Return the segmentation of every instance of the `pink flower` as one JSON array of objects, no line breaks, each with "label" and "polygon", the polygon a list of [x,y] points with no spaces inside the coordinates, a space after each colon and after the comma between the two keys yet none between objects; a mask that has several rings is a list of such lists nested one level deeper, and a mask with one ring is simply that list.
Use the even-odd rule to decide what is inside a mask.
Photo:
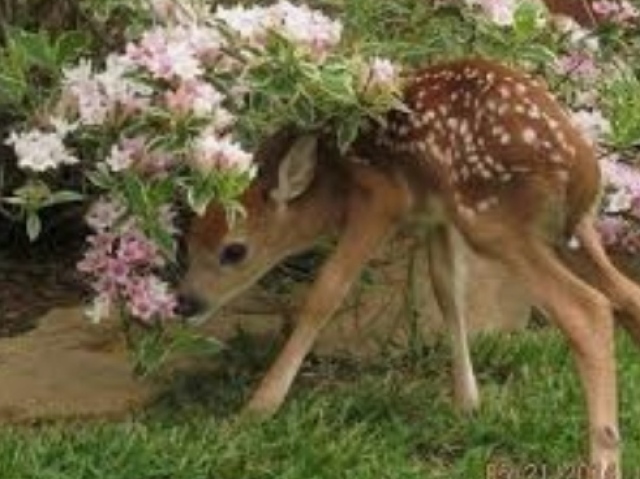
[{"label": "pink flower", "polygon": [[63,79],[62,83],[64,92],[66,97],[70,98],[75,102],[81,122],[86,125],[100,125],[105,121],[109,112],[109,106],[106,99],[101,91],[99,82],[95,78],[93,74],[92,65],[90,61],[83,59],[73,68],[63,70]]},{"label": "pink flower", "polygon": [[398,67],[388,59],[373,57],[363,71],[361,83],[364,90],[375,90],[392,91],[397,88],[400,76]]},{"label": "pink flower", "polygon": [[604,20],[619,24],[625,24],[636,20],[640,17],[640,13],[637,8],[627,1],[625,0],[614,1],[610,0],[597,0],[592,2],[592,8],[594,13],[600,18]]},{"label": "pink flower", "polygon": [[571,76],[577,76],[587,81],[592,81],[596,80],[599,74],[599,71],[594,58],[591,54],[583,51],[573,51],[559,58],[556,67],[557,71],[561,74]]},{"label": "pink flower", "polygon": [[288,1],[282,0],[270,7],[259,7],[247,8],[240,6],[229,8],[220,7],[216,10],[215,18],[223,22],[242,39],[256,47],[263,47],[268,37],[270,32],[276,32],[308,52],[314,58],[320,60],[326,57],[327,53],[341,41],[342,27],[340,22],[332,20],[317,10],[313,10],[306,6],[297,6]]},{"label": "pink flower", "polygon": [[[97,296],[93,306],[89,312],[93,320],[97,321],[109,313],[112,305],[122,304],[129,313],[146,321],[172,316],[176,301],[168,286],[155,275],[156,271],[165,264],[164,258],[155,243],[143,233],[133,220],[123,222],[119,210],[107,201],[102,201],[93,207],[89,215],[91,224],[97,231],[88,238],[89,247],[77,266],[78,270],[87,275]],[[159,213],[161,222],[171,234],[176,230],[173,221],[175,215],[169,207],[163,207]]]},{"label": "pink flower", "polygon": [[614,158],[604,158],[600,163],[603,173],[605,183],[610,187],[617,189],[626,189],[630,191],[634,197],[640,197],[640,171],[636,168],[622,162]]},{"label": "pink flower", "polygon": [[465,0],[467,4],[473,6],[478,5],[483,12],[491,21],[500,26],[509,26],[513,24],[515,12],[517,5],[515,0]]},{"label": "pink flower", "polygon": [[167,284],[153,275],[135,277],[128,284],[126,290],[126,294],[128,301],[128,308],[132,315],[147,322],[155,317],[170,317],[174,315],[177,302],[175,296],[171,293]]},{"label": "pink flower", "polygon": [[131,271],[130,265],[125,261],[119,258],[109,258],[106,263],[106,266],[103,273],[108,282],[114,284],[123,285],[128,282]]},{"label": "pink flower", "polygon": [[117,111],[130,115],[146,107],[149,103],[152,92],[150,87],[136,80],[132,76],[135,66],[130,60],[121,55],[112,54],[107,57],[105,67],[101,72],[94,72],[91,63],[83,59],[76,67],[64,70],[62,98],[74,102],[81,123],[90,126],[102,125]]},{"label": "pink flower", "polygon": [[252,155],[243,150],[240,145],[234,142],[228,136],[220,137],[216,131],[207,130],[196,140],[193,162],[195,167],[203,173],[208,173],[216,169],[223,170],[233,170],[240,173],[251,172],[253,168],[253,159]]},{"label": "pink flower", "polygon": [[121,219],[125,212],[125,207],[112,199],[100,198],[92,205],[84,219],[90,227],[97,232],[104,232],[113,228],[117,221]]},{"label": "pink flower", "polygon": [[117,250],[116,257],[129,265],[134,266],[140,265],[145,266],[163,266],[164,260],[155,244],[139,231],[134,230],[121,236]]},{"label": "pink flower", "polygon": [[173,29],[156,27],[155,29],[145,32],[138,43],[127,45],[126,57],[128,61],[149,72],[157,79],[170,80],[175,78],[183,80],[193,80],[204,73],[203,66],[193,45],[189,42],[189,38],[185,31],[177,28]]},{"label": "pink flower", "polygon": [[119,143],[112,146],[109,156],[104,161],[112,172],[120,172],[129,169],[141,158],[145,151],[144,139],[140,138],[136,138],[130,139],[128,138],[123,140]]},{"label": "pink flower", "polygon": [[607,246],[615,245],[624,235],[628,227],[625,221],[621,218],[609,216],[603,216],[598,219],[597,223],[597,227],[600,233],[603,243]]},{"label": "pink flower", "polygon": [[126,170],[133,170],[147,176],[163,175],[175,165],[176,161],[176,157],[167,152],[160,150],[151,150],[148,144],[149,140],[143,137],[135,137],[131,138],[124,138],[119,143],[112,145],[109,155],[105,160],[105,163],[111,171],[117,173]]},{"label": "pink flower", "polygon": [[196,116],[204,116],[212,114],[217,107],[223,102],[224,96],[209,84],[201,81],[193,80],[181,83],[176,90],[170,90],[165,93],[165,100],[168,108],[173,112],[181,115],[188,114],[192,114]]},{"label": "pink flower", "polygon": [[286,0],[281,0],[270,9],[276,24],[272,27],[297,45],[307,48],[314,58],[322,59],[326,54],[340,42],[342,34],[342,24],[329,18],[317,10],[313,10],[304,5],[297,6]]},{"label": "pink flower", "polygon": [[262,7],[256,7],[249,9],[242,6],[235,6],[230,8],[222,7],[218,7],[215,13],[216,19],[225,23],[227,27],[233,31],[243,39],[255,44],[262,44],[265,39],[267,30],[269,26],[268,15],[266,9]]}]

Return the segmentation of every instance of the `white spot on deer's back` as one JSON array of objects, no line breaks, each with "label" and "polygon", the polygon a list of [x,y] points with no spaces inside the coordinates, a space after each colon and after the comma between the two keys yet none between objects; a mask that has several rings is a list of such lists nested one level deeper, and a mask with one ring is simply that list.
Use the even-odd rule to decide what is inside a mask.
[{"label": "white spot on deer's back", "polygon": [[479,213],[484,213],[488,211],[499,203],[498,198],[494,196],[495,197],[490,197],[486,199],[478,201],[475,206],[476,211]]},{"label": "white spot on deer's back", "polygon": [[537,106],[533,105],[532,105],[528,112],[528,114],[529,118],[534,119],[540,119],[541,117],[540,109]]},{"label": "white spot on deer's back", "polygon": [[533,144],[535,143],[537,138],[537,134],[535,130],[530,127],[526,127],[522,132],[522,137],[525,143],[529,144]]},{"label": "white spot on deer's back", "polygon": [[505,85],[501,85],[498,90],[499,95],[503,98],[506,99],[507,99],[511,98],[512,94],[510,89]]}]

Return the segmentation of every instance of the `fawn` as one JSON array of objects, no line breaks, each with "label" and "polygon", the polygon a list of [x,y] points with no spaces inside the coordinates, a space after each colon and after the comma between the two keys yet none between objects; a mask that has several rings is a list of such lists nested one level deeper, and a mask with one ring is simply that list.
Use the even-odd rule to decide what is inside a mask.
[{"label": "fawn", "polygon": [[[264,143],[257,154],[259,173],[242,199],[247,215],[230,225],[221,210],[213,207],[194,222],[187,237],[191,260],[183,285],[184,294],[201,299],[211,311],[229,301],[286,256],[307,249],[325,235],[337,234],[337,245],[319,273],[301,309],[294,331],[248,404],[247,410],[267,416],[280,408],[304,358],[376,248],[402,224],[426,218],[436,223],[426,241],[430,259],[429,269],[439,306],[450,327],[453,346],[454,394],[463,409],[478,407],[478,390],[468,350],[462,292],[465,281],[459,246],[463,241],[480,254],[501,262],[527,287],[538,306],[549,314],[570,342],[583,384],[588,408],[591,457],[600,477],[619,477],[619,442],[614,347],[613,308],[628,313],[623,323],[640,345],[640,289],[611,265],[593,224],[600,183],[600,171],[594,151],[541,81],[515,70],[481,58],[434,65],[416,73],[403,91],[406,108],[389,113],[386,123],[361,134],[349,154],[341,156],[331,142],[319,135],[299,135],[285,130]],[[593,268],[592,286],[566,266],[561,257],[571,238],[579,240],[579,251]]]}]

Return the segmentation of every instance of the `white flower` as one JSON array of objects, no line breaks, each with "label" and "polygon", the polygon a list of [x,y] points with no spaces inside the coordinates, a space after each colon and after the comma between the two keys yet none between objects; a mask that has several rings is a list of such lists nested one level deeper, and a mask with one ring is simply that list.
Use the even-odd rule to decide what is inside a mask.
[{"label": "white flower", "polygon": [[95,76],[96,80],[99,84],[102,93],[109,104],[114,104],[119,103],[123,105],[134,103],[139,99],[151,96],[153,92],[151,87],[133,79],[132,75],[136,70],[135,66],[126,56],[112,54],[107,57],[105,67],[103,71]]},{"label": "white flower", "polygon": [[106,158],[105,162],[111,171],[115,172],[119,172],[130,168],[133,163],[133,160],[130,149],[123,148],[118,144],[112,146],[109,156]]},{"label": "white flower", "polygon": [[143,159],[146,153],[146,142],[144,137],[133,137],[131,138],[124,138],[117,144],[112,145],[109,156],[105,159],[105,162],[111,171],[118,172],[131,168],[135,162]]},{"label": "white flower", "polygon": [[82,59],[75,68],[67,69],[63,70],[63,78],[62,83],[63,89],[77,104],[78,112],[81,122],[86,125],[99,125],[105,122],[109,109],[105,98],[101,91],[100,84],[96,79],[92,69],[92,63],[88,60]]},{"label": "white flower", "polygon": [[68,165],[77,163],[79,160],[67,150],[63,142],[63,137],[56,132],[45,132],[35,129],[21,133],[12,133],[5,143],[14,147],[18,160],[18,166],[23,169],[27,169],[36,172],[43,172],[47,170],[55,169],[64,164]]},{"label": "white flower", "polygon": [[477,5],[481,8],[485,15],[493,22],[500,26],[509,26],[513,24],[515,11],[517,6],[516,0],[466,0],[467,4],[472,6]]},{"label": "white flower", "polygon": [[564,15],[554,17],[554,24],[560,33],[564,34],[571,45],[575,47],[580,46],[584,46],[592,52],[598,51],[600,47],[598,38],[593,31],[587,29],[578,24],[574,19]]},{"label": "white flower", "polygon": [[105,294],[95,296],[90,304],[83,312],[85,317],[93,324],[99,324],[102,320],[110,317],[112,308],[112,302],[109,296]]},{"label": "white flower", "polygon": [[107,199],[103,197],[95,201],[91,206],[85,217],[86,223],[94,230],[100,232],[104,232],[113,228],[119,220],[123,217],[126,212],[126,207],[116,200],[111,198]]},{"label": "white flower", "polygon": [[231,170],[241,173],[250,173],[253,169],[253,159],[252,155],[243,150],[241,146],[233,141],[229,136],[220,137],[216,131],[206,129],[196,141],[194,151],[194,166],[199,170],[205,173],[218,169],[225,171]]},{"label": "white flower", "polygon": [[63,138],[70,133],[76,130],[79,126],[77,122],[70,122],[64,118],[60,117],[51,117],[49,120],[50,125],[53,127],[56,134]]},{"label": "white flower", "polygon": [[393,90],[397,85],[399,78],[399,72],[398,68],[394,63],[387,59],[378,57],[373,57],[366,66],[363,73],[362,83],[364,88],[369,89]]},{"label": "white flower", "polygon": [[81,59],[75,67],[71,68],[63,68],[63,83],[75,85],[93,81],[93,73],[91,60],[86,59]]},{"label": "white flower", "polygon": [[218,109],[226,97],[207,82],[193,80],[181,83],[176,90],[170,90],[165,93],[165,101],[170,110],[179,113],[191,113],[197,116],[203,117],[211,114]]},{"label": "white flower", "polygon": [[605,118],[601,111],[596,109],[590,110],[585,109],[572,112],[571,118],[573,122],[583,133],[586,137],[594,143],[598,143],[600,140],[611,132],[611,126],[609,120]]},{"label": "white flower", "polygon": [[147,103],[152,91],[150,87],[137,81],[132,76],[136,66],[125,56],[112,54],[107,57],[105,69],[98,73],[92,71],[91,63],[86,60],[82,60],[77,67],[64,71],[63,87],[68,96],[74,99],[76,103],[81,124],[92,126],[104,124],[110,114],[118,105],[132,111]]},{"label": "white flower", "polygon": [[605,212],[612,214],[621,213],[630,210],[633,205],[633,201],[634,197],[626,188],[620,188],[608,196],[607,203],[605,208]]},{"label": "white flower", "polygon": [[308,47],[316,56],[322,56],[327,50],[340,43],[343,28],[341,22],[332,20],[317,10],[313,10],[306,6],[297,6],[288,1],[282,0],[271,8],[275,18],[280,21],[272,27],[280,32],[292,42]]},{"label": "white flower", "polygon": [[172,42],[167,45],[166,54],[166,60],[170,66],[170,70],[173,75],[184,80],[192,80],[203,74],[203,69],[200,60],[196,57],[195,52],[191,45],[185,42]]},{"label": "white flower", "polygon": [[304,48],[315,58],[322,59],[330,49],[340,42],[342,31],[342,23],[332,20],[317,10],[313,10],[306,6],[297,6],[288,1],[282,0],[271,7],[254,7],[249,9],[239,6],[229,8],[219,7],[214,15],[216,19],[222,21],[241,38],[257,46],[263,46],[269,32],[274,31],[283,36],[298,46]]},{"label": "white flower", "polygon": [[255,7],[250,9],[240,6],[236,6],[231,8],[219,7],[215,13],[215,18],[223,22],[243,39],[251,41],[257,40],[263,37],[268,26],[267,20],[268,16],[266,9],[259,7]]}]

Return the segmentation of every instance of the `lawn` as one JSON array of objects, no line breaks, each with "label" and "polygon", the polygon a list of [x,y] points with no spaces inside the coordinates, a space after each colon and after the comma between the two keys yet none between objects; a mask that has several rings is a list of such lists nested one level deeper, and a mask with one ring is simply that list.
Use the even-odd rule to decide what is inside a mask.
[{"label": "lawn", "polygon": [[[583,397],[568,347],[554,330],[539,327],[519,334],[479,337],[473,341],[473,355],[481,387],[483,407],[473,415],[459,414],[450,400],[450,352],[445,340],[431,345],[413,345],[409,352],[386,354],[367,364],[353,360],[308,359],[283,410],[272,420],[260,423],[240,419],[237,413],[279,348],[244,339],[229,350],[218,368],[205,367],[200,373],[176,375],[155,403],[125,420],[62,422],[0,428],[0,479],[330,479],[479,478],[562,478],[585,477],[576,473],[587,449],[586,417]],[[364,52],[387,56],[410,65],[471,54],[483,54],[509,62],[526,61],[535,73],[552,73],[550,84],[568,99],[583,91],[552,71],[549,53],[565,54],[566,46],[553,45],[554,37],[535,29],[535,18],[524,16],[513,32],[487,28],[471,29],[461,16],[449,11],[437,18],[424,0],[370,1],[320,0],[313,2],[341,15],[348,40]],[[640,355],[625,336],[619,333],[617,350],[620,388],[620,411],[625,479],[640,478]],[[614,144],[622,150],[626,147],[636,156],[640,120],[630,102],[617,102],[607,113],[614,118]],[[620,48],[637,74],[639,44],[617,44],[618,37],[605,29],[607,50],[598,60],[606,63]],[[495,476],[487,473],[493,466],[510,463],[513,474]],[[635,76],[632,91],[618,98],[637,98]],[[112,5],[128,2],[103,2]]]},{"label": "lawn", "polygon": [[[525,467],[534,463],[538,469],[520,477],[543,477],[543,464],[558,477],[575,477],[568,468],[579,463],[586,449],[585,414],[581,393],[567,346],[555,332],[547,328],[514,335],[482,337],[474,340],[474,354],[482,389],[483,406],[477,414],[468,417],[456,412],[450,400],[448,348],[444,342],[367,364],[346,360],[309,360],[286,406],[275,419],[259,424],[238,419],[237,412],[268,360],[249,342],[239,346],[217,371],[177,376],[155,405],[125,421],[44,424],[27,427],[3,428],[0,432],[0,478],[5,479],[164,479],[359,478],[484,478],[488,465],[506,461]],[[622,428],[626,479],[640,476],[640,355],[621,333],[618,344]]]}]

